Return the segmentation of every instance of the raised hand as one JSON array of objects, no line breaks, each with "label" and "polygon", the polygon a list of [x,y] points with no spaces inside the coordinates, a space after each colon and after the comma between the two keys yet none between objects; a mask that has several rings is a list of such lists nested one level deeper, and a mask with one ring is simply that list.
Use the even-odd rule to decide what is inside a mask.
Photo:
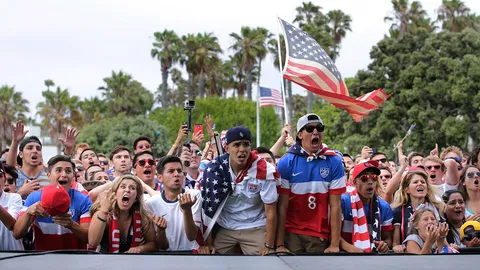
[{"label": "raised hand", "polygon": [[361,151],[361,158],[364,159],[369,159],[369,158],[373,151],[373,149],[367,146],[364,146]]},{"label": "raised hand", "polygon": [[66,149],[73,149],[75,145],[76,141],[77,138],[80,132],[81,131],[78,131],[74,128],[68,128],[65,133],[65,139],[61,138],[59,138],[59,141],[63,144]]},{"label": "raised hand", "polygon": [[430,155],[435,156],[439,156],[438,145],[439,144],[435,144],[435,148],[434,149],[430,151]]},{"label": "raised hand", "polygon": [[212,119],[211,115],[207,115],[205,118],[205,124],[207,131],[208,134],[210,138],[213,138],[214,137],[213,126]]},{"label": "raised hand", "polygon": [[196,143],[201,146],[203,142],[204,138],[204,134],[202,133],[196,133],[198,134],[193,133],[192,137],[192,141]]},{"label": "raised hand", "polygon": [[191,194],[187,193],[182,193],[178,195],[178,200],[182,211],[189,210],[195,204],[197,200],[196,196],[194,196],[193,200]]},{"label": "raised hand", "polygon": [[438,233],[440,238],[445,238],[447,236],[449,229],[448,225],[446,224],[448,223],[441,223],[438,227],[438,229],[437,227]]},{"label": "raised hand", "polygon": [[282,129],[281,137],[282,135],[284,139],[286,139],[290,133],[291,131],[291,125],[289,124],[285,124],[283,128]]},{"label": "raised hand", "polygon": [[116,200],[115,195],[112,190],[113,189],[109,188],[100,195],[100,211],[107,213],[109,213],[113,208],[113,206]]},{"label": "raised hand", "polygon": [[426,233],[426,240],[425,242],[430,244],[434,244],[438,239],[439,235],[439,231],[437,227],[438,226],[430,226],[426,228],[427,232]]},{"label": "raised hand", "polygon": [[22,141],[25,137],[25,135],[30,131],[26,130],[25,132],[25,127],[22,121],[20,120],[18,120],[15,124],[14,126],[12,123],[11,127],[12,131],[12,138],[14,142],[18,143]]},{"label": "raised hand", "polygon": [[188,135],[188,129],[187,125],[183,124],[182,124],[179,129],[176,140],[177,143],[180,143],[183,139],[184,138]]}]

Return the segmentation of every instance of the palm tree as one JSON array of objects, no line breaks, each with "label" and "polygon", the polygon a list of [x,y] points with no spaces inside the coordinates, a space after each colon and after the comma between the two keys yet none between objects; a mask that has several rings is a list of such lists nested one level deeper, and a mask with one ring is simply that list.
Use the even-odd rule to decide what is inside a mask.
[{"label": "palm tree", "polygon": [[327,16],[329,21],[329,25],[327,25],[327,29],[330,33],[333,38],[333,48],[331,58],[334,63],[339,54],[340,45],[343,39],[346,35],[346,31],[351,31],[351,24],[352,20],[350,16],[345,14],[340,10],[333,10],[328,12]]},{"label": "palm tree", "polygon": [[254,29],[247,26],[241,28],[240,35],[236,33],[231,33],[230,36],[234,39],[233,45],[229,48],[234,51],[235,58],[239,59],[240,63],[240,67],[245,73],[245,81],[247,89],[247,96],[250,101],[252,98],[252,84],[253,80],[252,75],[257,59],[264,59],[267,53],[267,48],[266,43],[268,32],[265,28],[258,28]]},{"label": "palm tree", "polygon": [[79,106],[84,117],[84,119],[86,123],[90,123],[102,120],[103,119],[108,108],[107,107],[107,103],[103,100],[97,97],[92,97],[89,99],[85,98],[84,100],[79,102]]},{"label": "palm tree", "polygon": [[219,61],[218,53],[222,53],[217,37],[214,36],[213,33],[206,33],[202,34],[198,33],[196,37],[196,48],[194,56],[195,61],[195,65],[198,69],[196,73],[198,73],[198,81],[199,97],[204,99],[205,93],[205,85],[206,73],[210,72],[209,68],[212,69],[215,67],[215,63]]},{"label": "palm tree", "polygon": [[302,6],[296,8],[297,14],[293,22],[297,22],[302,29],[304,25],[309,24],[313,22],[315,17],[317,17],[323,14],[319,11],[323,8],[322,7],[315,5],[311,2],[304,2],[303,1]]},{"label": "palm tree", "polygon": [[410,33],[414,33],[417,28],[425,28],[430,31],[433,31],[434,28],[427,17],[427,14],[419,1],[413,1],[410,6],[409,0],[392,0],[393,8],[392,16],[388,16],[384,18],[384,22],[393,22],[390,28],[391,35],[400,37],[406,34]]},{"label": "palm tree", "polygon": [[441,6],[439,7],[437,21],[442,22],[442,29],[454,32],[460,32],[464,29],[468,27],[475,27],[478,22],[476,15],[471,16],[470,12],[470,8],[465,5],[463,1],[457,0],[443,0]]},{"label": "palm tree", "polygon": [[150,111],[154,103],[153,94],[142,86],[138,81],[132,79],[132,76],[122,71],[117,72],[113,71],[111,77],[105,78],[103,80],[106,86],[99,87],[98,90],[102,91],[102,95],[105,99],[108,109],[108,114],[113,115],[117,115],[122,112],[126,113],[128,115],[143,115],[149,111]]},{"label": "palm tree", "polygon": [[166,109],[168,106],[168,74],[169,70],[175,63],[179,61],[180,55],[179,56],[181,46],[179,37],[172,31],[166,29],[162,32],[154,32],[155,42],[152,43],[154,47],[151,51],[151,57],[156,59],[160,62],[161,66],[162,78],[161,93],[162,99],[161,97],[162,108]]},{"label": "palm tree", "polygon": [[16,92],[14,86],[4,85],[0,87],[0,124],[1,130],[0,135],[1,147],[0,149],[5,149],[7,145],[7,141],[11,139],[11,124],[17,120],[21,120],[25,123],[28,118],[26,114],[29,110],[28,104],[29,104],[28,100],[22,98],[22,92]]},{"label": "palm tree", "polygon": [[46,130],[51,137],[53,142],[57,142],[57,154],[61,154],[61,142],[58,140],[68,127],[73,127],[80,128],[83,124],[83,117],[81,113],[78,109],[79,97],[77,96],[70,96],[68,89],[62,89],[58,86],[55,91],[47,90],[42,92],[42,95],[46,100],[37,104],[37,114],[41,116],[42,118],[41,124],[43,129]]},{"label": "palm tree", "polygon": [[198,69],[196,63],[195,58],[197,47],[197,41],[195,35],[191,34],[186,35],[182,36],[182,41],[183,41],[181,49],[181,54],[180,63],[185,66],[188,74],[188,99],[193,100],[195,95],[194,86],[194,78]]}]

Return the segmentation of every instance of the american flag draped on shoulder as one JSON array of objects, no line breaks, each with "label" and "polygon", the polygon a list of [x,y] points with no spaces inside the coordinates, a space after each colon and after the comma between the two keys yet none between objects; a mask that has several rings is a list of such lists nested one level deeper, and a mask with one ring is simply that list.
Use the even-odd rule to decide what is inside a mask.
[{"label": "american flag draped on shoulder", "polygon": [[202,206],[203,212],[202,218],[203,226],[203,236],[205,241],[210,233],[229,195],[233,194],[236,183],[239,183],[247,176],[261,180],[279,180],[279,174],[275,167],[264,160],[257,155],[256,151],[252,151],[247,161],[246,169],[242,170],[236,179],[231,179],[229,160],[229,155],[225,154],[218,157],[208,164],[204,172],[203,179],[201,183]]},{"label": "american flag draped on shoulder", "polygon": [[280,24],[285,37],[287,55],[286,64],[283,71],[283,77],[297,84],[318,95],[336,107],[345,109],[357,123],[371,111],[378,109],[389,96],[380,89],[370,92],[356,99],[351,97],[338,69],[327,54],[319,44],[306,33],[279,18]]}]

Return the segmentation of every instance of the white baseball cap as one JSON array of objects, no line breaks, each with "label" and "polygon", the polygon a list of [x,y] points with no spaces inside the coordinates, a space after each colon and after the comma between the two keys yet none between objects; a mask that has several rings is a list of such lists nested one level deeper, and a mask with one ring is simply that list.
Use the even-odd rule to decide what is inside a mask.
[{"label": "white baseball cap", "polygon": [[307,114],[298,119],[297,124],[297,132],[301,130],[302,128],[311,123],[319,123],[323,125],[323,121],[318,115],[311,113],[309,114]]}]

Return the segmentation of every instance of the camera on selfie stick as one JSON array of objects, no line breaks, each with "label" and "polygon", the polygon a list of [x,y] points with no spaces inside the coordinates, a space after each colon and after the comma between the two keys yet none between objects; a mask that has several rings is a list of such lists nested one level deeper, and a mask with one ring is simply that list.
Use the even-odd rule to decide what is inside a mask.
[{"label": "camera on selfie stick", "polygon": [[[184,103],[184,110],[188,111],[188,120],[186,124],[187,126],[187,140],[186,145],[188,145],[189,147],[190,141],[191,128],[192,124],[191,123],[192,111],[195,107],[195,101],[193,100],[186,100]],[[187,168],[190,165],[189,162],[184,162],[187,163],[189,164],[184,164]]]}]

